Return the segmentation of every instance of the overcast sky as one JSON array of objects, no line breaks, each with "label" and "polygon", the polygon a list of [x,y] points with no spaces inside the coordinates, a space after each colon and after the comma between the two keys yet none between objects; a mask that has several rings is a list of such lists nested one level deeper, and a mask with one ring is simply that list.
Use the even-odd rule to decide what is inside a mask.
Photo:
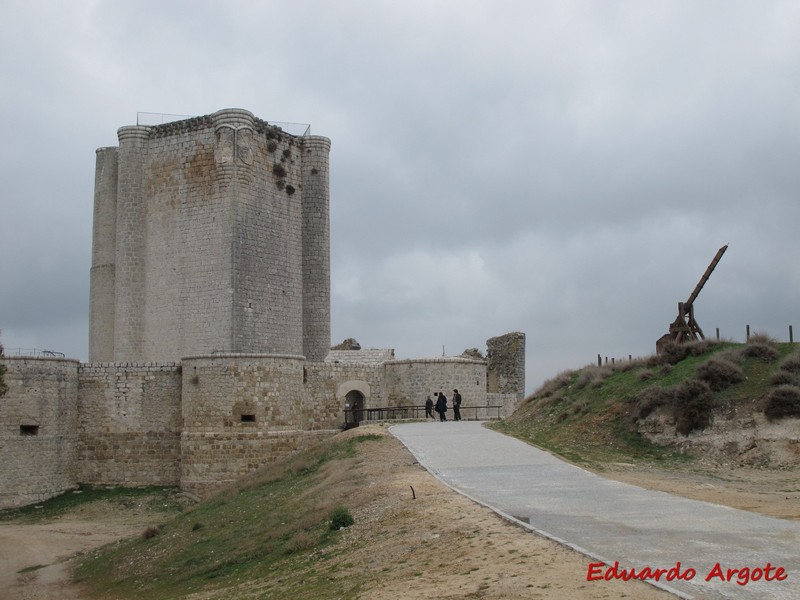
[{"label": "overcast sky", "polygon": [[118,145],[117,128],[137,123],[137,112],[203,116],[224,108],[245,108],[266,121],[310,123],[312,133],[331,138],[332,344],[353,336],[366,348],[395,348],[398,358],[457,355],[497,334],[520,330],[527,335],[527,391],[560,372],[607,357],[648,356],[722,244],[731,245],[694,306],[705,333],[743,341],[746,325],[787,342],[789,325],[800,335],[800,1],[507,1],[499,0],[309,1],[0,1],[0,177],[2,209],[0,220],[0,340],[9,352],[19,347],[56,350],[85,361],[88,354],[88,302],[95,149]]}]

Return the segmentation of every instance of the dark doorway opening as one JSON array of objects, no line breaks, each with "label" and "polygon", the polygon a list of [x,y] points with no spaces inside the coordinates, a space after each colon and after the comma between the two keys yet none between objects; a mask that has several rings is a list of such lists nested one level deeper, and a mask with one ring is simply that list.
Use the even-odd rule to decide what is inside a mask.
[{"label": "dark doorway opening", "polygon": [[363,420],[364,414],[364,396],[359,390],[352,390],[345,395],[345,424],[350,427],[357,426]]}]

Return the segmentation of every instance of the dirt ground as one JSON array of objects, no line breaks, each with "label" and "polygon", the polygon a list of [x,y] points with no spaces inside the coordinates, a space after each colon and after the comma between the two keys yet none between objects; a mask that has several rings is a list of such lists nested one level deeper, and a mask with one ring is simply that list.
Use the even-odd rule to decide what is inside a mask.
[{"label": "dirt ground", "polygon": [[[352,435],[374,433],[390,436],[386,443],[371,445],[369,457],[358,466],[371,499],[352,510],[356,525],[342,532],[342,543],[349,547],[341,566],[341,574],[371,572],[360,597],[377,600],[431,598],[533,599],[612,598],[662,599],[675,597],[640,581],[588,582],[585,577],[592,559],[509,522],[453,491],[426,472],[384,426],[366,426],[347,433]],[[50,523],[32,525],[0,523],[0,597],[9,600],[83,600],[89,597],[69,581],[72,556],[123,537],[140,534],[156,517],[143,511],[123,512],[97,505],[89,510],[79,510]],[[800,486],[796,471],[736,470],[705,465],[702,471],[666,471],[618,463],[604,466],[602,475],[645,487],[787,519],[800,519]],[[250,582],[225,593],[225,599],[258,596],[259,582]],[[192,600],[220,598],[218,593],[192,595]]]},{"label": "dirt ground", "polygon": [[0,523],[0,600],[86,600],[86,596],[81,589],[70,584],[71,564],[70,559],[78,554],[142,532],[146,527],[153,524],[154,513],[138,508],[123,512],[116,506],[100,503],[72,511],[62,518],[43,523],[32,524],[16,523]]}]

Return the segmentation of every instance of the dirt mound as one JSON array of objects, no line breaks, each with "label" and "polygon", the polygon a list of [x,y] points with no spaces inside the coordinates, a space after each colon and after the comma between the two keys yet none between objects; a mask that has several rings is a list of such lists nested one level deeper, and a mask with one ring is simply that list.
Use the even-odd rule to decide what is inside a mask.
[{"label": "dirt mound", "polygon": [[[552,599],[632,597],[650,599],[673,597],[640,581],[586,582],[586,574],[590,559],[574,551],[507,522],[488,509],[476,504],[445,486],[418,465],[413,457],[383,426],[367,426],[341,435],[380,434],[385,439],[357,457],[361,486],[370,499],[353,510],[355,525],[341,532],[335,557],[327,557],[338,578],[367,571],[374,574],[362,589],[360,597],[375,600],[405,598],[545,598]],[[9,600],[92,598],[69,582],[70,564],[68,557],[126,536],[137,535],[163,516],[134,507],[136,515],[109,504],[71,512],[49,522],[32,525],[14,522],[0,524],[0,585]],[[643,486],[785,518],[800,519],[800,491],[796,483],[796,473],[715,467],[703,473],[664,471],[618,463],[604,466],[606,476]],[[248,598],[263,595],[264,582],[246,581],[226,590],[227,597]],[[219,597],[220,590],[185,596],[194,600]]]}]

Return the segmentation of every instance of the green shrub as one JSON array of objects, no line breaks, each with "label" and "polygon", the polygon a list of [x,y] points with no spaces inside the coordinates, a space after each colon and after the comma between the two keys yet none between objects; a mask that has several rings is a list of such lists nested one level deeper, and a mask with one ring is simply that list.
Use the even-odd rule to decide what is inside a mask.
[{"label": "green shrub", "polygon": [[779,370],[771,375],[769,382],[771,386],[788,385],[793,385],[797,386],[800,385],[800,376],[788,371],[783,370]]},{"label": "green shrub", "polygon": [[778,358],[779,354],[775,340],[764,334],[755,334],[750,337],[745,345],[741,350],[741,355],[745,358],[751,358],[767,362],[773,362]]},{"label": "green shrub", "polygon": [[800,353],[796,353],[789,356],[782,362],[780,366],[780,370],[795,374],[800,376]]},{"label": "green shrub", "polygon": [[338,506],[331,511],[329,519],[329,530],[337,530],[351,526],[354,522],[354,520],[348,509],[343,506]]},{"label": "green shrub", "polygon": [[558,374],[553,378],[546,380],[538,390],[534,393],[534,397],[539,398],[544,398],[561,389],[569,386],[576,371],[568,370]]},{"label": "green shrub", "polygon": [[637,395],[631,417],[636,421],[647,418],[653,411],[662,406],[673,404],[675,397],[673,388],[664,388],[660,386],[651,386],[643,390]]},{"label": "green shrub", "polygon": [[287,542],[285,549],[287,554],[291,554],[303,551],[313,547],[316,544],[310,534],[304,531],[301,531],[294,534],[291,539]]},{"label": "green shrub", "polygon": [[719,391],[729,386],[744,380],[744,375],[742,370],[738,365],[724,357],[720,356],[715,356],[699,366],[696,371],[696,378],[708,384],[711,390]]},{"label": "green shrub", "polygon": [[689,344],[685,343],[681,344],[673,342],[670,342],[663,347],[662,353],[661,353],[667,363],[674,365],[683,360],[689,355],[690,351]]},{"label": "green shrub", "polygon": [[689,356],[700,356],[708,352],[717,342],[709,340],[699,340],[701,341],[679,343],[673,342],[667,343],[663,348],[661,353],[667,363],[675,365]]},{"label": "green shrub", "polygon": [[782,385],[775,389],[767,396],[764,408],[764,415],[771,421],[789,417],[800,417],[800,387],[789,385]]},{"label": "green shrub", "polygon": [[609,366],[601,367],[590,365],[581,370],[575,383],[575,389],[583,389],[584,387],[595,388],[602,384],[606,378],[613,374],[613,370]]},{"label": "green shrub", "polygon": [[648,368],[640,372],[638,376],[638,379],[643,382],[648,380],[652,378],[655,374],[652,370]]},{"label": "green shrub", "polygon": [[675,396],[674,413],[677,432],[683,435],[687,435],[693,431],[706,429],[711,424],[713,404],[713,397],[710,386],[706,382],[699,380],[689,380],[677,387],[674,392]]},{"label": "green shrub", "polygon": [[652,368],[663,365],[668,364],[667,356],[663,352],[660,354],[655,354],[647,357],[644,362],[647,368]]}]

